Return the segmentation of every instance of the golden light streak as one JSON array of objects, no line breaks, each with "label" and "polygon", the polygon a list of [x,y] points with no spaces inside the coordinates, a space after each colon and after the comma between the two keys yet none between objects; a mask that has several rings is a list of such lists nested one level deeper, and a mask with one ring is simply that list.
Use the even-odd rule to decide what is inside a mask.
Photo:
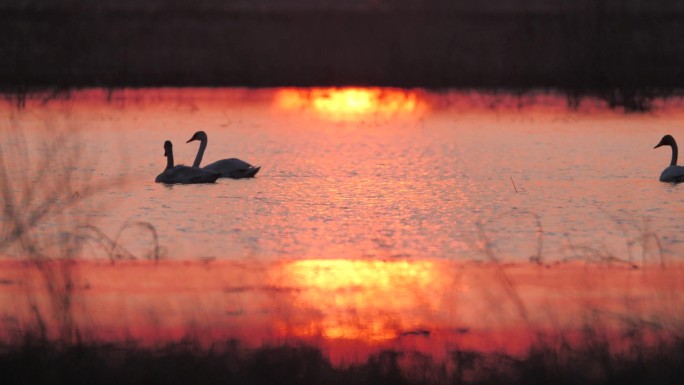
[{"label": "golden light streak", "polygon": [[281,267],[279,280],[282,285],[301,288],[300,292],[294,295],[292,306],[309,315],[283,327],[283,334],[302,336],[319,336],[329,339],[353,339],[371,342],[397,338],[401,333],[435,326],[426,324],[431,314],[438,313],[443,306],[444,294],[458,290],[459,286],[454,287],[454,279],[446,272],[441,263],[428,260],[361,260],[332,259],[328,260],[304,260],[291,262]]},{"label": "golden light streak", "polygon": [[286,110],[310,110],[324,117],[337,120],[352,120],[371,115],[379,115],[410,114],[426,110],[426,103],[422,101],[418,92],[406,90],[378,88],[313,88],[311,89],[282,89],[277,92],[275,98],[277,107]]}]

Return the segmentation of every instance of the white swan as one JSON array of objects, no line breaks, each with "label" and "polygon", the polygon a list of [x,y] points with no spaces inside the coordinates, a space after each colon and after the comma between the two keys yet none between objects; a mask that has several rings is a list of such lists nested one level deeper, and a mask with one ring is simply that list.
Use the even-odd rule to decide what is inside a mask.
[{"label": "white swan", "polygon": [[[202,168],[201,169],[215,171],[221,173],[221,177],[237,179],[254,177],[260,169],[260,167],[255,167],[246,162],[236,158],[230,158],[217,161]],[[199,167],[205,150],[207,146],[208,140],[207,134],[203,131],[197,131],[186,143],[197,140],[201,140],[201,143],[192,167]]]},{"label": "white swan", "polygon": [[665,182],[673,182],[675,183],[684,182],[684,167],[676,165],[678,154],[678,148],[676,143],[674,139],[671,135],[665,135],[661,140],[654,148],[656,148],[667,145],[671,146],[672,150],[672,156],[670,166],[664,169],[660,176],[660,181]]},{"label": "white swan", "polygon": [[165,170],[155,178],[156,183],[176,184],[180,183],[185,184],[213,183],[220,177],[220,173],[182,165],[178,165],[174,166],[174,160],[173,156],[172,143],[167,140],[164,144],[165,153],[164,154],[167,158],[167,165]]}]

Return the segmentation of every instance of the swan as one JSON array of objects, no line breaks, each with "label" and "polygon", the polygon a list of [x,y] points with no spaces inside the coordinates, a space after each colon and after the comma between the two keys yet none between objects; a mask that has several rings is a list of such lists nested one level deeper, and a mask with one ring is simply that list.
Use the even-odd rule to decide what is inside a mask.
[{"label": "swan", "polygon": [[167,165],[165,170],[155,178],[155,182],[158,183],[174,184],[181,183],[186,184],[209,183],[213,183],[220,177],[220,173],[182,165],[178,165],[174,166],[173,150],[171,141],[166,140],[164,144],[165,153],[164,154],[167,159]]},{"label": "swan", "polygon": [[[255,167],[246,162],[236,158],[232,158],[228,159],[223,159],[210,164],[201,169],[215,171],[221,173],[221,177],[237,179],[254,177],[260,169],[260,167]],[[197,131],[186,143],[197,140],[201,141],[193,166],[199,168],[205,150],[207,146],[208,140],[207,134],[203,131]]]},{"label": "swan", "polygon": [[671,146],[672,150],[672,156],[670,166],[664,169],[660,176],[660,181],[665,182],[673,182],[675,183],[684,182],[684,167],[676,165],[678,154],[678,148],[676,143],[674,139],[671,135],[665,135],[661,140],[654,148],[656,148],[667,145]]}]

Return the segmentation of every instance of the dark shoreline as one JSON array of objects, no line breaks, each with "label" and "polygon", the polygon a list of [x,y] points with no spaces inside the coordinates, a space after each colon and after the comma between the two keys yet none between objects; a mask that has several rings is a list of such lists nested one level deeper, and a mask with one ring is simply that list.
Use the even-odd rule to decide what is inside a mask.
[{"label": "dark shoreline", "polygon": [[[592,103],[592,100],[599,100],[605,107],[627,113],[644,113],[651,112],[656,108],[658,100],[665,101],[677,101],[684,98],[684,89],[638,89],[586,90],[582,91],[542,88],[529,89],[481,88],[400,88],[406,90],[420,90],[438,94],[446,94],[454,92],[495,96],[508,96],[519,99],[518,110],[534,104],[535,95],[556,95],[564,98],[568,110],[578,110],[586,102]],[[186,86],[164,85],[152,87],[141,86],[137,87],[121,86],[95,87],[78,87],[66,85],[62,86],[0,86],[0,98],[22,110],[30,100],[39,100],[42,104],[55,100],[67,100],[80,91],[99,89],[104,92],[108,101],[115,97],[119,93],[128,90],[174,89],[181,91],[202,88],[219,90],[225,88],[250,88],[254,90],[268,90],[278,87]],[[493,104],[490,109],[496,109],[498,104]],[[343,88],[346,86],[334,86],[330,88]],[[389,89],[399,89],[399,87],[385,87]],[[305,89],[309,87],[293,87]]]},{"label": "dark shoreline", "polygon": [[609,343],[593,330],[588,330],[584,346],[572,347],[561,337],[557,347],[542,344],[534,345],[524,357],[511,356],[500,352],[485,353],[455,349],[443,363],[421,352],[387,350],[372,355],[364,362],[335,367],[317,347],[296,343],[286,343],[256,348],[245,348],[236,340],[218,342],[210,348],[203,348],[191,338],[156,348],[140,348],[133,341],[114,344],[80,342],[71,344],[53,343],[27,336],[22,344],[13,346],[0,346],[0,371],[4,384],[165,384],[327,384],[408,384],[527,384],[680,384],[684,379],[684,367],[680,364],[684,353],[684,343],[680,340],[649,347],[644,344],[639,331],[633,336],[625,336],[634,344],[631,350],[621,353],[612,352]]},{"label": "dark shoreline", "polygon": [[684,12],[609,12],[596,8],[585,11],[549,12],[511,12],[402,10],[369,12],[356,10],[244,11],[212,9],[185,10],[173,9],[4,9],[0,9],[0,32],[4,42],[0,47],[0,88],[10,92],[37,89],[152,87],[243,87],[380,86],[404,88],[510,90],[552,89],[578,96],[598,96],[639,111],[640,99],[679,94],[684,82]]}]

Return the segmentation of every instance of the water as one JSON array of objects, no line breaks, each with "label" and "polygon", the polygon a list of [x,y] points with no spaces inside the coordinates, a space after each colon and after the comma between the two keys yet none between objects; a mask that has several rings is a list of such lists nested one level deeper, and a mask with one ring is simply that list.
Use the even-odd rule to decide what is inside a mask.
[{"label": "water", "polygon": [[[85,144],[93,181],[117,181],[92,196],[76,215],[91,214],[96,225],[112,237],[125,222],[144,221],[156,226],[166,259],[216,258],[239,261],[247,258],[268,261],[318,258],[337,258],[487,260],[485,240],[498,258],[509,261],[618,258],[622,260],[653,261],[684,256],[684,197],[682,187],[659,182],[657,177],[670,160],[669,148],[652,149],[666,132],[684,142],[684,113],[677,101],[658,104],[653,114],[630,114],[609,110],[596,101],[587,101],[577,110],[566,110],[564,97],[538,94],[521,98],[503,95],[367,89],[327,90],[161,89],[107,92],[95,90],[77,92],[64,100],[31,101],[20,111],[7,102],[1,106],[5,129],[23,128],[29,143],[57,130],[69,130]],[[176,162],[191,164],[199,143],[185,143],[197,129],[207,131],[210,140],[203,164],[233,156],[263,167],[255,179],[219,181],[216,185],[155,185],[154,177],[164,169],[163,141],[173,140]],[[150,248],[148,233],[125,230],[121,238],[134,251]]]},{"label": "water", "polygon": [[[652,149],[665,133],[684,139],[684,110],[679,100],[656,103],[653,113],[626,114],[590,100],[569,111],[563,96],[535,93],[526,96],[388,89],[156,89],[115,91],[85,90],[60,98],[31,98],[22,109],[7,101],[0,105],[2,144],[0,179],[9,181],[0,191],[14,200],[2,212],[2,242],[13,234],[18,218],[29,221],[48,202],[47,215],[5,254],[31,251],[32,265],[26,259],[0,258],[1,339],[7,341],[39,329],[55,340],[69,341],[75,333],[106,342],[134,341],[152,345],[191,338],[208,345],[234,338],[247,346],[272,345],[295,340],[317,346],[335,363],[360,361],[385,349],[422,353],[447,361],[454,351],[492,351],[522,354],[543,335],[581,345],[588,329],[605,333],[614,352],[651,341],[676,341],[681,334],[684,209],[682,187],[657,181],[671,154],[667,148]],[[216,184],[168,186],[152,182],[165,166],[163,141],[173,140],[175,161],[192,164],[199,143],[184,143],[199,129],[210,136],[204,162],[235,156],[262,168],[255,179],[221,180]],[[156,231],[163,260],[159,263],[143,260],[156,250],[151,227]],[[60,256],[73,257],[77,249],[80,263],[62,263]],[[71,298],[63,308],[53,306],[64,298]]]}]

